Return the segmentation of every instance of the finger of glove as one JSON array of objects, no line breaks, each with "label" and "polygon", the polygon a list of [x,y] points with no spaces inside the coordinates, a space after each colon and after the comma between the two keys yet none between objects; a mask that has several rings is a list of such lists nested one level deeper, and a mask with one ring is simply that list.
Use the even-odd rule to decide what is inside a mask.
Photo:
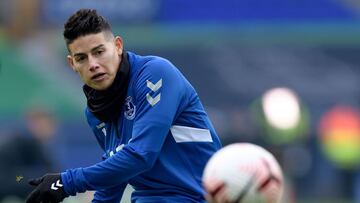
[{"label": "finger of glove", "polygon": [[41,201],[40,196],[40,192],[39,190],[35,190],[33,191],[32,191],[28,197],[27,196],[26,203],[40,203]]},{"label": "finger of glove", "polygon": [[40,178],[32,179],[31,178],[28,182],[29,184],[33,186],[37,186],[43,181],[43,177]]}]

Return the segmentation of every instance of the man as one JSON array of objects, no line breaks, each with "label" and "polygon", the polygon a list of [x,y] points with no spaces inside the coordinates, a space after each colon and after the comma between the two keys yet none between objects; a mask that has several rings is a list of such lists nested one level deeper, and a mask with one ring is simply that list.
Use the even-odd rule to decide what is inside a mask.
[{"label": "man", "polygon": [[110,26],[103,17],[98,15],[95,10],[81,9],[71,16],[65,24],[64,36],[69,52],[67,59],[73,70],[78,73],[85,84],[83,89],[87,99],[86,117],[100,145],[105,152],[103,161],[90,167],[71,169],[59,174],[47,174],[40,178],[32,180],[28,183],[35,186],[34,191],[28,196],[27,203],[40,202],[60,202],[66,197],[90,190],[96,190],[93,202],[120,202],[125,186],[129,183],[135,189],[131,196],[132,202],[204,202],[204,192],[201,181],[203,169],[210,156],[221,147],[219,139],[212,125],[205,112],[197,94],[191,85],[173,64],[162,58],[154,56],[140,56],[133,53],[124,51],[122,39],[118,36],[114,37]]},{"label": "man", "polygon": [[[0,184],[0,202],[6,202],[5,199],[11,196],[15,196],[24,199],[28,193],[29,188],[28,185],[23,184],[19,184],[23,177],[36,176],[43,175],[45,172],[54,170],[57,167],[49,152],[50,143],[52,139],[56,134],[57,123],[55,118],[49,110],[45,108],[35,107],[30,107],[24,113],[24,124],[23,128],[17,128],[6,133],[2,130],[0,133],[0,175]],[[17,182],[15,180],[17,176]]]}]

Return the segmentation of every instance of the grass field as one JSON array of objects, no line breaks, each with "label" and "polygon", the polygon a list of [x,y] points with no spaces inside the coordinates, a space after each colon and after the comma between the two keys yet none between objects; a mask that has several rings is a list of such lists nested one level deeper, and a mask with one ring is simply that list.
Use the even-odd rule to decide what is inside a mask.
[{"label": "grass field", "polygon": [[328,200],[324,199],[322,200],[308,200],[298,201],[295,203],[355,203],[354,201],[348,200],[339,200],[341,199],[335,200]]}]

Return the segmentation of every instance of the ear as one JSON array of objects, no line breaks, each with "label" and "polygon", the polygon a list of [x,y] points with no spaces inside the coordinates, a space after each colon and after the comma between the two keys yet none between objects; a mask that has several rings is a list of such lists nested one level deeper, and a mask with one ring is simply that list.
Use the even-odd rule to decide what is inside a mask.
[{"label": "ear", "polygon": [[77,72],[74,66],[73,57],[71,55],[67,55],[67,61],[69,65],[72,69],[73,71]]},{"label": "ear", "polygon": [[120,36],[116,36],[115,39],[115,44],[116,50],[119,56],[121,56],[123,52],[123,41],[121,37]]}]

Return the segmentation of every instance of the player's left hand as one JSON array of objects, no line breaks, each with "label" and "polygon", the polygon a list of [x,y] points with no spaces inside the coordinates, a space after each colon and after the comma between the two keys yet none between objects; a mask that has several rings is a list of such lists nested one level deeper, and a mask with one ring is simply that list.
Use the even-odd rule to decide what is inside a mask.
[{"label": "player's left hand", "polygon": [[29,184],[36,187],[29,195],[26,200],[26,203],[57,203],[62,202],[64,198],[68,197],[68,196],[64,190],[60,174],[47,174],[43,176],[43,177],[35,179],[29,180]]}]

